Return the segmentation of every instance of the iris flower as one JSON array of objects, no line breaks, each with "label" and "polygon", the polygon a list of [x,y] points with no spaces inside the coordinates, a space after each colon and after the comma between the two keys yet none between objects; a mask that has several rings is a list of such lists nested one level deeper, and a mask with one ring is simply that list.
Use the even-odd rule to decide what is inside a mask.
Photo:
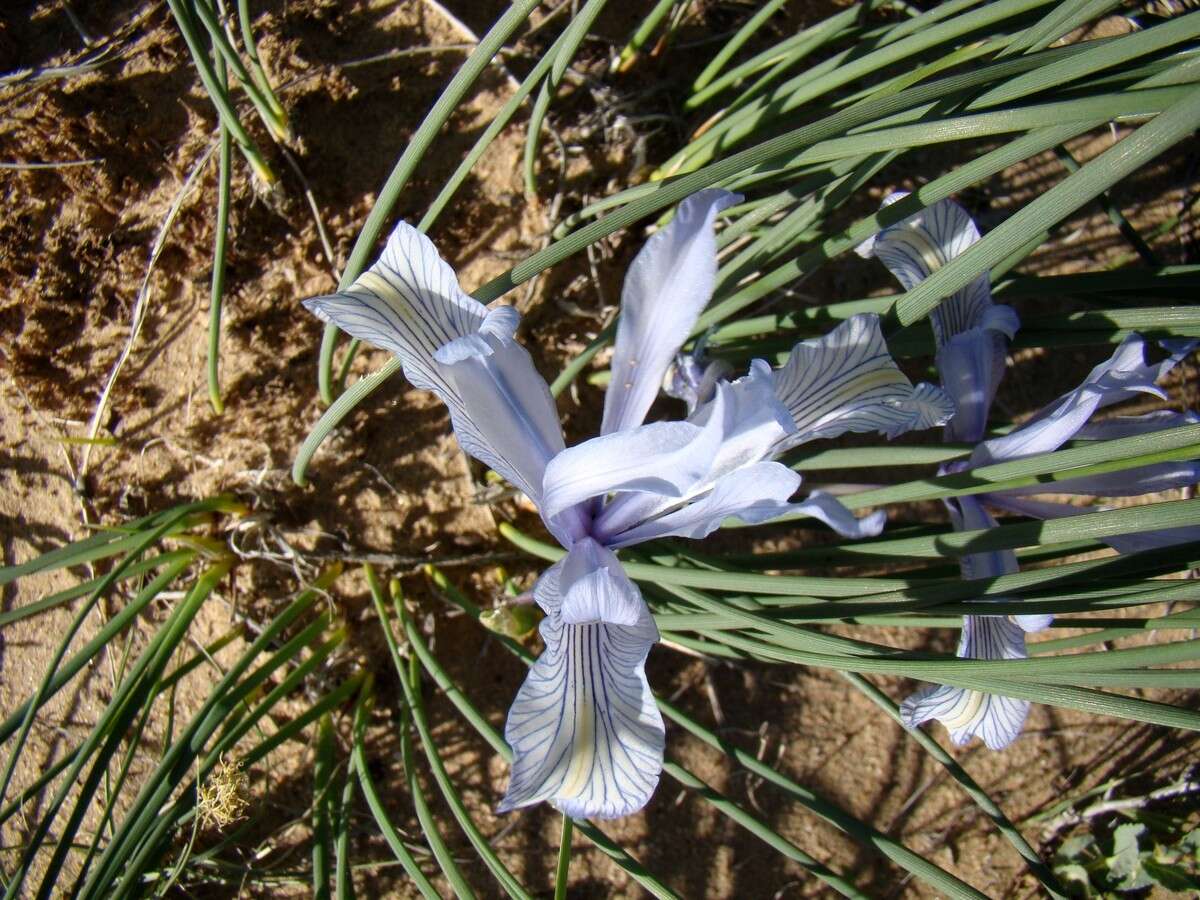
[{"label": "iris flower", "polygon": [[446,404],[461,448],[502,475],[534,501],[547,528],[568,553],[537,580],[532,594],[546,615],[539,628],[546,648],[531,668],[510,710],[504,734],[514,753],[510,784],[498,809],[506,811],[547,801],[571,816],[609,818],[633,813],[647,803],[661,774],[665,737],[663,723],[643,668],[658,633],[647,605],[613,550],[664,536],[705,537],[730,515],[750,524],[800,509],[851,534],[875,534],[882,526],[881,515],[859,521],[828,495],[791,503],[801,478],[772,457],[801,442],[850,432],[879,431],[889,436],[946,422],[953,408],[942,392],[928,384],[914,387],[889,358],[875,316],[852,318],[824,338],[798,343],[781,370],[755,360],[745,378],[713,381],[711,396],[682,421],[644,422],[673,357],[688,338],[712,292],[717,267],[714,220],[738,196],[710,189],[683,200],[669,226],[651,237],[628,269],[600,435],[567,449],[551,392],[515,337],[520,315],[507,305],[487,309],[461,291],[454,273],[427,238],[403,222],[392,233],[381,258],[345,292],[305,301],[311,312],[356,337],[397,354],[411,383],[434,392]]},{"label": "iris flower", "polygon": [[[1072,439],[1099,440],[1130,436],[1200,421],[1194,413],[1161,412],[1089,422],[1096,411],[1144,392],[1167,399],[1155,383],[1196,345],[1190,342],[1167,342],[1168,357],[1155,365],[1146,363],[1146,343],[1136,334],[1128,336],[1107,361],[1096,366],[1077,388],[1059,397],[1007,436],[983,441],[989,410],[1005,368],[1005,347],[1020,325],[1012,308],[993,304],[986,272],[942,303],[930,314],[942,384],[958,409],[944,431],[945,441],[977,444],[968,461],[943,466],[942,474],[1053,451]],[[907,291],[981,238],[977,227],[963,208],[946,199],[879,233],[858,248],[860,255],[880,258]],[[964,745],[978,735],[990,749],[1002,749],[1019,735],[1029,709],[1028,701],[945,685],[923,688],[902,702],[901,715],[908,728],[936,718],[946,726],[955,745]],[[1054,493],[1109,496],[1135,496],[1200,482],[1200,467],[1193,461],[1162,463],[1105,475],[1080,477],[1055,483]],[[1051,615],[978,616],[965,615],[957,656],[980,659],[1020,659],[1026,657],[1025,634],[1049,627]],[[997,524],[985,506],[1043,519],[1090,512],[1093,508],[1027,499],[1046,490],[1036,486],[945,500],[955,530],[987,529]],[[965,579],[993,578],[1019,571],[1016,555],[1010,549],[962,556],[959,566]],[[1200,528],[1180,528],[1104,539],[1118,552],[1131,552],[1200,539]],[[907,195],[898,191],[884,200],[885,206]]]}]

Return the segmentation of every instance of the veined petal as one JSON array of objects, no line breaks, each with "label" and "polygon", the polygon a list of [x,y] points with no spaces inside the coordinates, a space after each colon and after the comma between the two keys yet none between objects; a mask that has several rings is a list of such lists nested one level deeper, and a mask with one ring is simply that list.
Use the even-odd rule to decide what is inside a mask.
[{"label": "veined petal", "polygon": [[[381,257],[347,291],[306,300],[303,304],[321,319],[362,340],[393,352],[401,361],[406,377],[417,387],[433,391],[448,407],[456,436],[464,451],[489,465],[535,499],[539,495],[543,452],[521,441],[500,446],[504,439],[515,439],[525,426],[532,426],[528,433],[551,450],[563,445],[552,400],[548,408],[555,422],[551,430],[546,413],[544,382],[534,372],[527,353],[511,339],[520,317],[508,307],[490,311],[461,291],[454,273],[427,237],[403,221],[394,228]],[[512,399],[522,411],[521,427],[514,418],[499,422],[479,397],[465,397],[459,382],[469,383],[468,393],[480,382],[489,383],[492,395],[498,387],[491,375],[505,378]],[[442,365],[435,358],[441,350],[448,361],[462,366]],[[506,436],[486,427],[489,423],[510,429]]]},{"label": "veined petal", "polygon": [[511,780],[498,811],[503,812],[547,801],[566,814],[578,817],[612,818],[630,814],[644,807],[656,787],[662,767],[666,730],[644,674],[644,661],[658,633],[643,602],[635,625],[596,623],[571,625],[563,621],[565,558],[545,573],[535,587],[535,599],[547,614],[539,629],[547,647],[531,669],[510,710],[504,734],[514,753]]},{"label": "veined petal", "polygon": [[304,300],[304,305],[318,317],[357,338],[390,351],[400,358],[407,378],[418,388],[432,390],[452,408],[457,404],[457,394],[434,364],[433,356],[440,346],[476,332],[484,321],[486,309],[460,289],[456,276],[427,237],[406,223],[400,221],[390,235],[382,256],[344,292]]},{"label": "veined petal", "polygon": [[978,735],[991,750],[1000,750],[1009,745],[1021,732],[1030,707],[1029,701],[946,685],[933,685],[915,692],[903,701],[900,708],[901,718],[905,726],[914,729],[932,718],[942,722],[956,746],[964,746]]},{"label": "veined petal", "polygon": [[[980,239],[979,229],[963,207],[949,199],[940,201],[912,216],[885,229],[856,248],[861,257],[878,257],[907,290],[911,289]],[[944,301],[929,315],[937,346],[941,348],[955,336],[977,328],[997,331],[1011,338],[1020,323],[1009,307],[993,307],[989,279],[986,272]],[[909,195],[906,191],[891,193],[882,203],[885,207]]]},{"label": "veined petal", "polygon": [[1131,334],[1116,349],[1109,359],[1095,367],[1078,388],[1064,395],[1040,411],[1018,429],[1008,435],[979,444],[971,458],[972,465],[978,466],[1053,451],[1075,435],[1098,409],[1145,392],[1165,399],[1164,393],[1154,382],[1181,358],[1174,355],[1160,364],[1145,363],[1145,343],[1137,334]]},{"label": "veined petal", "polygon": [[[906,290],[910,290],[930,274],[961,254],[980,239],[980,234],[973,220],[963,207],[951,200],[942,200],[901,221],[884,229],[858,246],[855,251],[864,258],[876,257],[885,263]],[[887,195],[880,206],[884,208],[909,196],[908,191],[897,191]]]},{"label": "veined petal", "polygon": [[[977,735],[990,749],[998,750],[1008,745],[1021,731],[1030,705],[1027,701],[979,691],[947,686],[931,686],[915,693],[901,703],[901,719],[907,727],[915,728],[929,719],[938,719],[949,731],[953,743],[962,747]],[[957,655],[961,658],[986,659],[1022,659],[1026,657],[1024,630],[1007,617],[979,616],[965,616]]]},{"label": "veined petal", "polygon": [[719,189],[708,189],[688,197],[680,205],[670,224],[648,240],[629,268],[622,291],[621,310],[611,368],[612,376],[606,395],[601,435],[629,429],[642,423],[661,386],[665,372],[690,333],[711,296],[717,270],[716,245],[713,224],[719,212],[739,201],[742,197]]},{"label": "veined petal", "polygon": [[797,431],[786,443],[787,447],[818,438],[829,438],[848,432],[879,431],[891,438],[912,429],[922,429],[945,423],[953,413],[953,402],[940,390],[926,383],[914,387],[894,363],[884,342],[876,315],[856,315],[822,338],[803,341],[794,347],[785,366],[774,373],[776,394],[793,417]]},{"label": "veined petal", "polygon": [[672,536],[700,539],[717,529],[725,518],[735,517],[748,524],[754,524],[777,516],[794,508],[787,500],[800,484],[800,476],[785,466],[772,462],[761,462],[734,471],[718,479],[710,491],[702,497],[650,520],[641,522],[606,541],[613,547],[622,547],[661,537]]},{"label": "veined petal", "polygon": [[[528,352],[513,339],[520,315],[511,307],[497,307],[489,312],[477,332],[450,341],[435,352],[435,363],[462,400],[462,414],[452,408],[453,425],[464,450],[490,465],[540,505],[543,474],[550,459],[565,447],[554,401],[544,380],[536,371]],[[470,427],[460,427],[465,417]]]}]

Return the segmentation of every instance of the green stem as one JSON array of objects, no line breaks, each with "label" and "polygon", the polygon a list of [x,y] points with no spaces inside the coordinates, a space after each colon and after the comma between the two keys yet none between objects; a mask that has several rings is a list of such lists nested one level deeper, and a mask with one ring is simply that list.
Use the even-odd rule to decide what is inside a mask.
[{"label": "green stem", "polygon": [[559,851],[555,882],[554,900],[566,900],[567,896],[573,829],[573,822],[570,817],[563,815],[562,820]]}]

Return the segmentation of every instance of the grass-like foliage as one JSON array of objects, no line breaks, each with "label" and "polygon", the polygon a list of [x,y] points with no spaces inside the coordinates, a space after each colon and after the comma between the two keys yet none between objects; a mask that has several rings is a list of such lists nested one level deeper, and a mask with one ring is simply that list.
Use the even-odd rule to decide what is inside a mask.
[{"label": "grass-like foliage", "polygon": [[[1150,344],[1200,338],[1200,266],[1165,266],[1111,198],[1110,190],[1195,134],[1200,124],[1200,12],[1159,13],[1097,0],[962,0],[917,6],[864,0],[782,38],[768,27],[785,0],[768,0],[747,12],[677,99],[690,131],[645,181],[564,213],[544,247],[472,293],[485,304],[625,228],[669,221],[677,202],[713,186],[745,195],[719,217],[717,287],[686,348],[741,369],[753,358],[779,362],[790,348],[865,312],[879,315],[891,354],[936,381],[931,313],[982,278],[997,302],[1027,309],[1010,350],[1082,349],[1102,362],[1136,332]],[[174,884],[237,883],[229,851],[261,824],[245,818],[247,775],[286,740],[312,744],[311,857],[295,874],[319,896],[352,897],[356,828],[366,817],[421,896],[566,896],[573,838],[589,840],[654,897],[677,894],[593,821],[564,817],[555,884],[523,884],[480,825],[448,768],[424,703],[439,691],[498,756],[512,751],[463,685],[456,684],[399,589],[368,566],[363,573],[391,663],[387,693],[366,674],[333,676],[328,661],[345,636],[323,598],[336,590],[336,566],[299,591],[262,623],[201,645],[190,636],[196,615],[240,562],[210,525],[241,512],[235,501],[220,498],[170,509],[0,571],[0,586],[37,573],[94,564],[104,573],[0,616],[0,625],[72,603],[76,614],[40,684],[1,726],[0,821],[26,816],[29,838],[3,864],[5,897],[167,895]],[[1200,425],[1182,421],[1151,432],[1077,437],[1049,451],[979,462],[967,441],[803,445],[783,460],[811,482],[830,472],[868,481],[838,494],[849,511],[887,510],[892,524],[869,540],[815,539],[817,523],[798,513],[760,527],[795,549],[758,553],[741,530],[719,546],[662,539],[620,552],[671,648],[733,663],[820,667],[838,673],[894,721],[912,720],[870,677],[887,675],[1174,729],[1200,731],[1193,690],[1200,685],[1200,582],[1188,577],[1200,564],[1200,499],[1152,494],[1132,504],[1084,506],[1059,519],[1013,514],[992,527],[953,527],[912,504],[1056,489],[1072,479],[1133,478],[1139,470],[1200,460]],[[1196,889],[1196,820],[1152,813],[1149,803],[1195,793],[1194,776],[1175,793],[1075,818],[1075,836],[1045,854],[941,744],[939,728],[906,730],[1020,855],[1045,894],[1103,896],[1137,888]],[[810,298],[799,286],[875,235],[1049,151],[1060,170],[967,249],[935,266],[907,290],[884,296]],[[245,126],[250,108],[273,141],[289,140],[288,120],[257,57],[247,2],[168,1],[220,120],[220,188],[213,282],[212,404],[220,410],[216,360],[233,146],[266,184],[276,177]],[[827,823],[944,897],[983,897],[978,888],[659,697],[661,715],[792,806]],[[554,19],[555,37],[416,223],[426,232],[450,204],[492,141],[529,106],[522,179],[536,193],[543,125],[606,1],[586,0]],[[516,0],[466,58],[395,164],[351,251],[339,287],[350,287],[371,261],[398,202],[482,73],[524,28],[538,0]],[[48,702],[113,647],[122,647],[109,701],[84,739],[62,747],[36,780],[17,789],[13,773]],[[1024,658],[987,659],[894,647],[864,626],[959,631],[981,617],[1055,616]],[[347,386],[356,341],[339,352],[339,331],[327,327],[313,383],[328,407],[296,454],[292,477],[300,485],[329,432],[400,369],[398,360]],[[837,870],[673,759],[669,741],[663,774],[836,893],[864,897],[855,872]],[[1024,275],[1017,269],[1080,212],[1095,207],[1111,220],[1128,247],[1108,266],[1073,275]],[[530,607],[485,611],[438,570],[426,568],[430,589],[526,664],[537,656]],[[657,2],[610,66],[613,80],[669,55],[689,3]],[[369,715],[385,695],[396,707],[405,797],[384,797],[367,753]],[[577,383],[605,384],[610,374],[596,360],[617,333],[612,322],[552,380],[555,396]],[[1020,568],[965,580],[958,563],[976,555],[1011,551]],[[506,522],[499,533],[523,552],[552,563],[563,550]],[[175,689],[198,672],[211,672],[203,704],[176,717]],[[1120,138],[1081,165],[1067,142],[1111,129]],[[123,600],[90,640],[76,648],[83,623],[115,596]],[[1096,21],[1119,14],[1132,24],[1117,36],[1081,40]],[[130,641],[133,622],[151,608],[162,617],[144,645]],[[1021,425],[994,409],[985,438],[1002,439]],[[1186,538],[1168,547],[1119,543],[1173,529]],[[912,193],[882,208],[868,191],[904,184]],[[411,811],[419,832],[392,821],[397,805]],[[219,666],[213,657],[235,643],[239,654]]]}]

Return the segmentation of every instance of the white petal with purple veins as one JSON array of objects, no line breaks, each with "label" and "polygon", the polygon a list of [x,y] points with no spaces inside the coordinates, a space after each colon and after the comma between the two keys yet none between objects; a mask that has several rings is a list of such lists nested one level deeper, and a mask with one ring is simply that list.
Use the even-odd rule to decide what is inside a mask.
[{"label": "white petal with purple veins", "polygon": [[690,334],[712,294],[717,269],[716,244],[713,226],[717,213],[739,201],[741,196],[717,189],[699,191],[682,202],[670,224],[647,241],[627,272],[621,299],[621,310],[611,368],[612,376],[606,395],[601,435],[632,428],[642,423],[659,390],[668,367]]},{"label": "white petal with purple veins", "polygon": [[[906,290],[910,290],[980,239],[978,228],[964,208],[950,200],[942,200],[889,227],[856,248],[860,256],[877,258],[884,263]],[[1014,313],[1008,307],[992,307],[989,278],[986,272],[941,303],[929,314],[937,346],[942,347],[956,335],[978,328],[1000,331],[1011,337],[1018,324]],[[885,198],[884,207],[908,196],[907,192],[896,192]]]},{"label": "white petal with purple veins", "polygon": [[787,447],[818,438],[829,438],[848,432],[880,431],[890,438],[913,429],[923,429],[944,423],[953,413],[953,403],[943,392],[927,383],[914,387],[892,360],[880,331],[877,315],[856,315],[824,337],[800,342],[793,348],[785,366],[774,373],[776,394],[794,418],[797,432],[788,439]]},{"label": "white petal with purple veins", "polygon": [[[907,698],[901,705],[901,717],[907,727],[914,728],[931,719],[938,719],[947,728],[954,743],[960,746],[969,742],[972,737],[980,737],[990,749],[998,750],[1008,745],[1021,731],[1030,705],[1027,701],[979,691],[942,685],[924,688]],[[979,616],[965,616],[957,655],[961,658],[1000,660],[1026,658],[1024,630],[1007,617]]]},{"label": "white petal with purple veins", "polygon": [[[393,229],[381,258],[365,272],[344,292],[304,300],[304,305],[319,318],[366,342],[394,353],[401,361],[406,377],[414,386],[434,392],[449,408],[460,443],[466,448],[483,449],[485,443],[466,411],[461,395],[433,359],[438,349],[448,343],[475,334],[483,324],[488,310],[461,290],[455,275],[426,236],[402,221]],[[491,466],[492,460],[480,457]]]},{"label": "white petal with purple veins", "polygon": [[958,746],[964,746],[978,735],[991,750],[1000,750],[1007,746],[1020,734],[1031,704],[1025,700],[945,685],[934,685],[919,690],[904,700],[900,710],[903,723],[910,728],[916,728],[932,718],[942,722],[949,732],[952,742]]},{"label": "white petal with purple veins", "polygon": [[[604,623],[568,624],[563,621],[563,609],[588,573],[567,572],[565,559],[548,570],[535,585],[535,599],[547,614],[539,629],[547,647],[531,669],[510,710],[504,734],[514,753],[510,784],[498,811],[503,812],[547,801],[569,816],[611,818],[634,813],[645,805],[656,787],[662,769],[665,729],[644,673],[644,661],[658,633],[643,601],[634,625]],[[625,608],[622,600],[613,608]]]}]

